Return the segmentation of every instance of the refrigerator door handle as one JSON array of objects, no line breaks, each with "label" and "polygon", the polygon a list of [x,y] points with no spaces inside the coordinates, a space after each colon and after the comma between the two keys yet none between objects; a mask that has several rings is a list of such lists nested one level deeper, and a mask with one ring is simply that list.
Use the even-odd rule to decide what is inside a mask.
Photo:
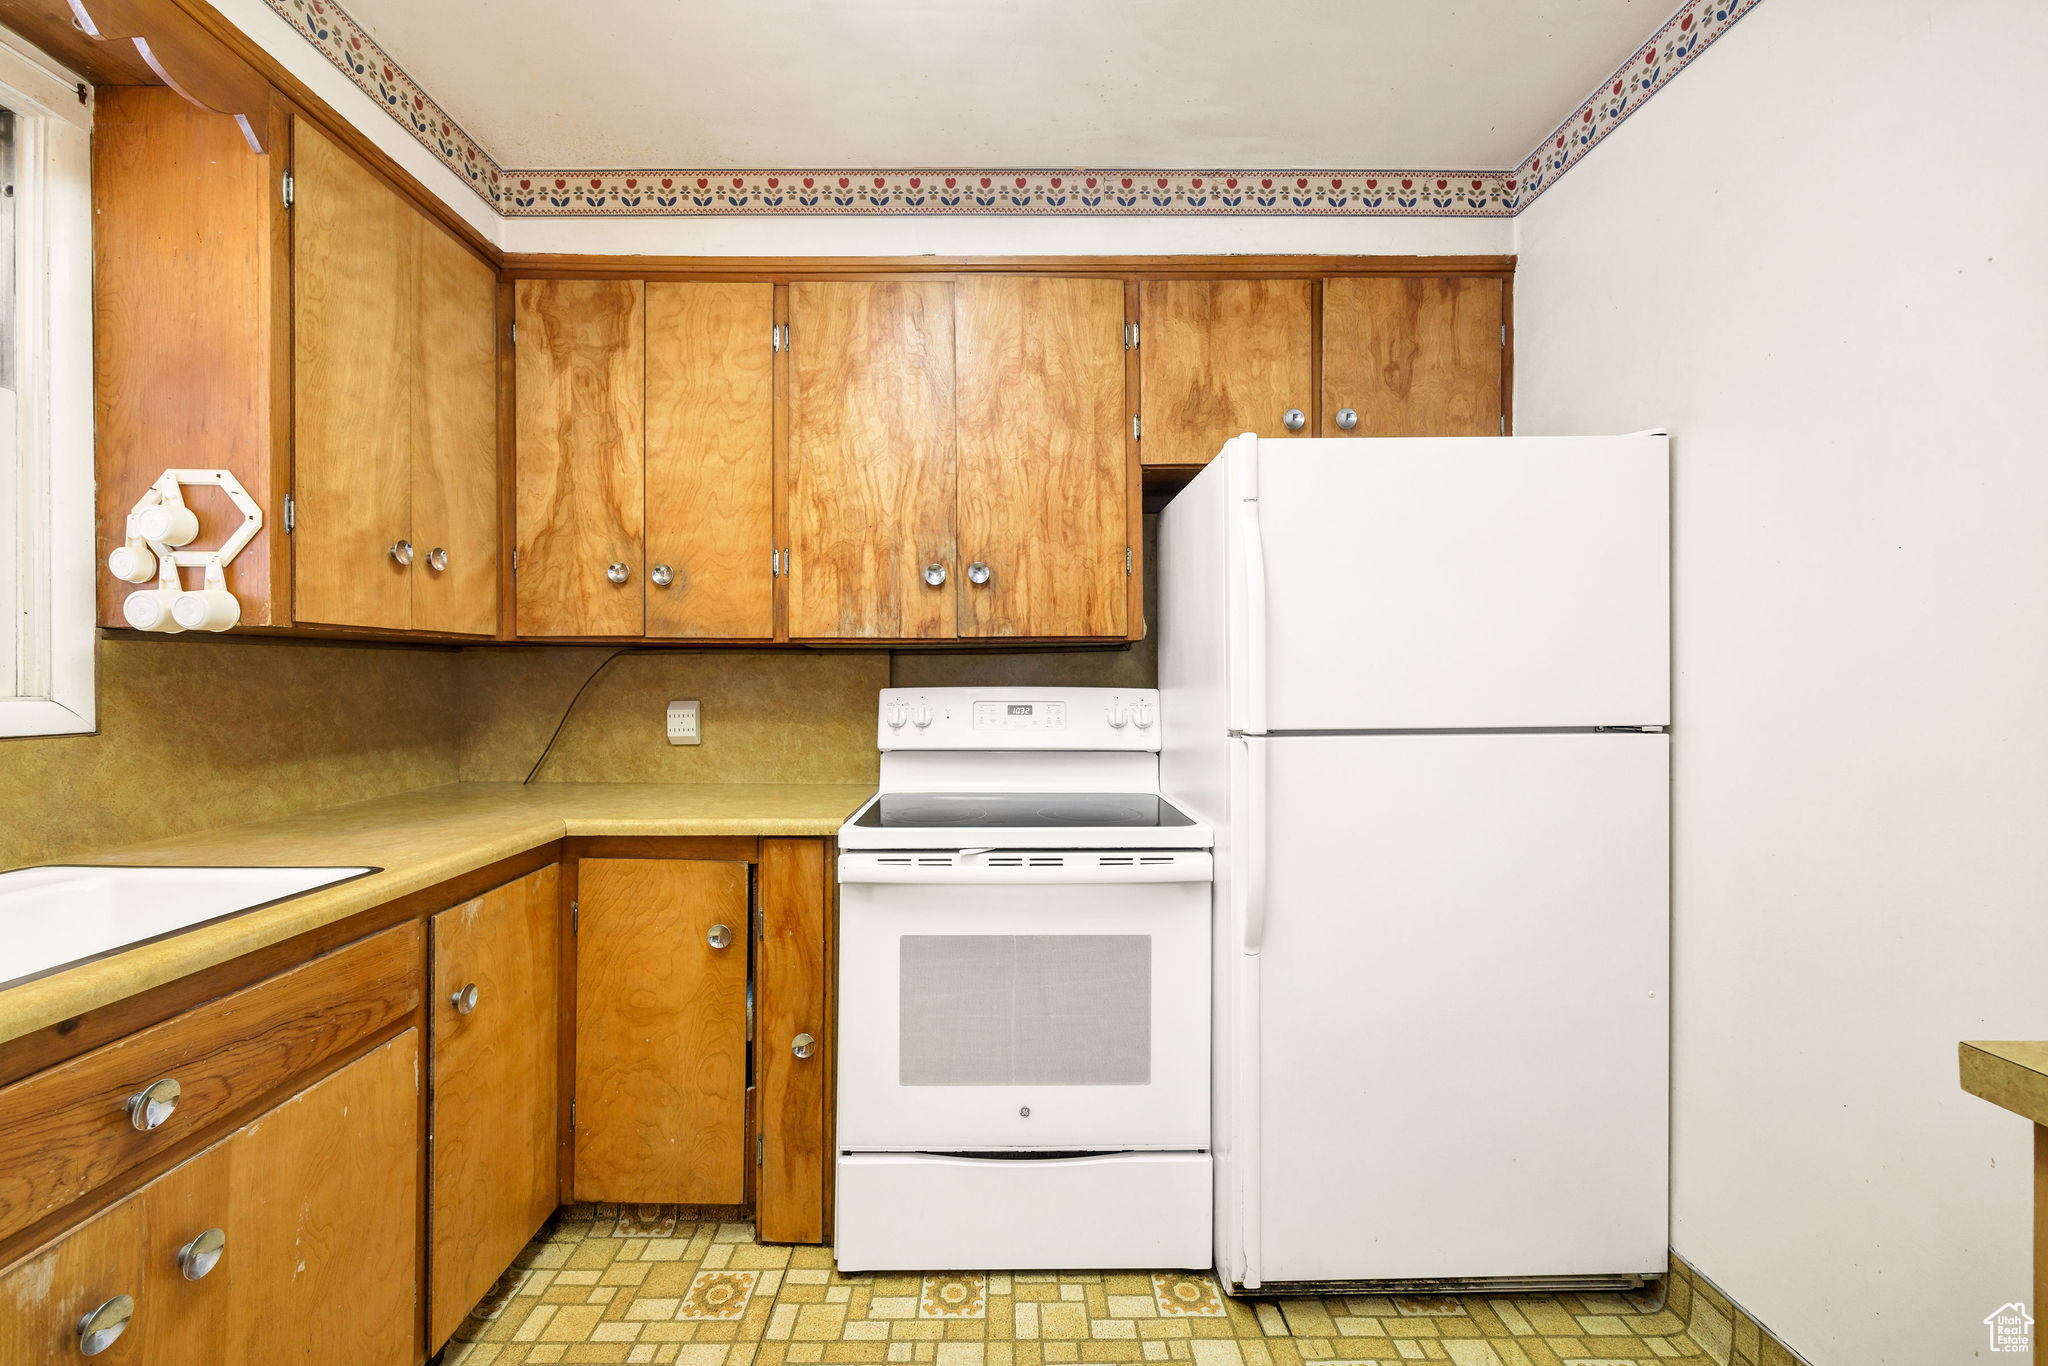
[{"label": "refrigerator door handle", "polygon": [[1269,657],[1267,575],[1257,497],[1244,497],[1237,503],[1236,516],[1245,581],[1245,643],[1246,713],[1244,729],[1247,734],[1263,734],[1267,728],[1267,704]]},{"label": "refrigerator door handle", "polygon": [[1245,864],[1242,882],[1241,919],[1242,951],[1249,956],[1261,952],[1266,929],[1268,894],[1268,805],[1267,794],[1268,746],[1260,740],[1246,742]]}]

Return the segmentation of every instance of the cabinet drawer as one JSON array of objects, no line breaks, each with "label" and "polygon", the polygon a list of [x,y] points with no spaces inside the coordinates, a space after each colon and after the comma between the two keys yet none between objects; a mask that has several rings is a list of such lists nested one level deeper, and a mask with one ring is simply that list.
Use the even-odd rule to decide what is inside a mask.
[{"label": "cabinet drawer", "polygon": [[[0,1089],[0,1239],[9,1236],[328,1060],[343,1054],[412,1013],[418,1005],[421,928],[409,923],[385,931]],[[172,1111],[152,1130],[140,1131],[127,1113],[131,1097],[161,1079],[175,1080],[181,1090]]]}]

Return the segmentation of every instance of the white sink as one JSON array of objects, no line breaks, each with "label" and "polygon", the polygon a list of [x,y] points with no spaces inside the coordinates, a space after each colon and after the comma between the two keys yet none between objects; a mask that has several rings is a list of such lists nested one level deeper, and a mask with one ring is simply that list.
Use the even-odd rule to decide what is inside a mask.
[{"label": "white sink", "polygon": [[0,987],[377,871],[368,867],[44,866],[0,873]]}]

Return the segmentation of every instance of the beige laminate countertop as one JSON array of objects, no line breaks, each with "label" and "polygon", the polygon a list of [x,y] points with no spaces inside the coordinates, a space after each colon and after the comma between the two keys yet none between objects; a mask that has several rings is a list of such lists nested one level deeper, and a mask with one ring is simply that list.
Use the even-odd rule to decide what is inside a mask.
[{"label": "beige laminate countertop", "polygon": [[1964,1089],[2041,1125],[2048,1125],[2048,1041],[1964,1041],[1959,1046],[1961,1083]]},{"label": "beige laminate countertop", "polygon": [[0,1043],[321,927],[564,837],[830,836],[873,790],[869,785],[553,783],[455,783],[286,818],[227,827],[99,853],[71,862],[126,865],[373,866],[376,873],[71,967],[0,992]]}]

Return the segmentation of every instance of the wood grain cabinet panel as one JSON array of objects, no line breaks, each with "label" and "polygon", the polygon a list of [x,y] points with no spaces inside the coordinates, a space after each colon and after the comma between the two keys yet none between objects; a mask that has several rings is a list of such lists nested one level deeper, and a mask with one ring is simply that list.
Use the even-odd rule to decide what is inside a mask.
[{"label": "wood grain cabinet panel", "polygon": [[1310,434],[1306,427],[1291,432],[1284,421],[1288,410],[1300,410],[1305,424],[1314,407],[1312,281],[1279,279],[1147,280],[1140,285],[1142,428],[1141,453],[1145,464],[1201,464],[1215,457],[1225,441],[1250,430],[1265,438]]},{"label": "wood grain cabinet panel", "polygon": [[425,631],[486,635],[498,629],[499,511],[497,396],[497,284],[494,270],[437,225],[423,221],[418,284],[418,359],[413,379],[414,429],[410,491],[412,627]]},{"label": "wood grain cabinet panel", "polygon": [[[159,1155],[167,1148],[389,1028],[419,1005],[420,926],[407,923],[377,934],[0,1089],[0,1238],[13,1233]],[[130,1096],[163,1077],[176,1080],[183,1089],[174,1109],[158,1128],[143,1133],[132,1127],[124,1106]]]},{"label": "wood grain cabinet panel", "polygon": [[[648,636],[770,640],[774,633],[774,464],[773,285],[766,283],[654,283],[646,287],[646,629]],[[665,564],[674,577],[665,587],[652,577]]]},{"label": "wood grain cabinet panel", "polygon": [[[643,631],[644,378],[645,374],[644,285],[638,281],[521,281],[516,286],[517,631],[523,636],[639,636]],[[612,583],[606,571],[614,562],[626,567],[622,582]]]},{"label": "wood grain cabinet panel", "polygon": [[294,251],[295,564],[294,613],[300,621],[389,629],[411,627],[411,572],[390,550],[413,534],[411,482],[423,219],[389,187],[302,119],[295,130]]},{"label": "wood grain cabinet panel", "polygon": [[[759,867],[760,911],[757,994],[759,1002],[757,1107],[760,1141],[760,1166],[756,1188],[756,1221],[761,1239],[771,1242],[822,1243],[826,1236],[826,1189],[831,1156],[827,1135],[827,1094],[834,1064],[827,998],[826,935],[828,880],[826,842],[812,839],[763,839]],[[797,1045],[808,1036],[809,1052],[800,1056]]]},{"label": "wood grain cabinet panel", "polygon": [[736,1204],[745,1198],[746,1025],[748,866],[743,862],[595,858],[578,863],[580,922],[576,943],[575,1130],[574,1192],[577,1200]]},{"label": "wood grain cabinet panel", "polygon": [[[1122,283],[1105,279],[983,276],[958,281],[958,471],[959,635],[966,636],[1116,637],[1126,633],[1130,534]],[[986,583],[972,583],[975,563],[989,567]]]},{"label": "wood grain cabinet panel", "polygon": [[[962,567],[955,562],[955,441],[953,284],[941,281],[795,283],[789,287],[788,542],[792,557],[786,587],[788,635],[801,639],[945,639],[955,635],[955,589]],[[922,569],[932,563],[946,568],[948,579],[938,587],[926,584]]]},{"label": "wood grain cabinet panel", "polygon": [[[1444,276],[1334,278],[1324,284],[1322,434],[1326,436],[1493,436],[1502,434],[1504,337],[1503,284],[1499,278]],[[1357,424],[1346,432],[1337,418],[1343,409],[1356,411]]]},{"label": "wood grain cabinet panel", "polygon": [[417,1360],[420,1050],[419,1031],[411,1028],[240,1129],[229,1140],[233,1181],[226,1255],[214,1274],[227,1275],[228,1362],[259,1366],[286,1361],[314,1366],[409,1366]]},{"label": "wood grain cabinet panel", "polygon": [[84,1315],[122,1294],[136,1302],[127,1328],[96,1360],[118,1366],[129,1366],[161,1359],[155,1304],[145,1284],[148,1255],[147,1195],[138,1191],[0,1273],[0,1366],[37,1366],[80,1359],[79,1325]]},{"label": "wood grain cabinet panel", "polygon": [[559,966],[559,869],[551,865],[432,917],[431,1066],[429,1198],[430,1267],[428,1349],[442,1345],[557,1206],[557,977]]}]

